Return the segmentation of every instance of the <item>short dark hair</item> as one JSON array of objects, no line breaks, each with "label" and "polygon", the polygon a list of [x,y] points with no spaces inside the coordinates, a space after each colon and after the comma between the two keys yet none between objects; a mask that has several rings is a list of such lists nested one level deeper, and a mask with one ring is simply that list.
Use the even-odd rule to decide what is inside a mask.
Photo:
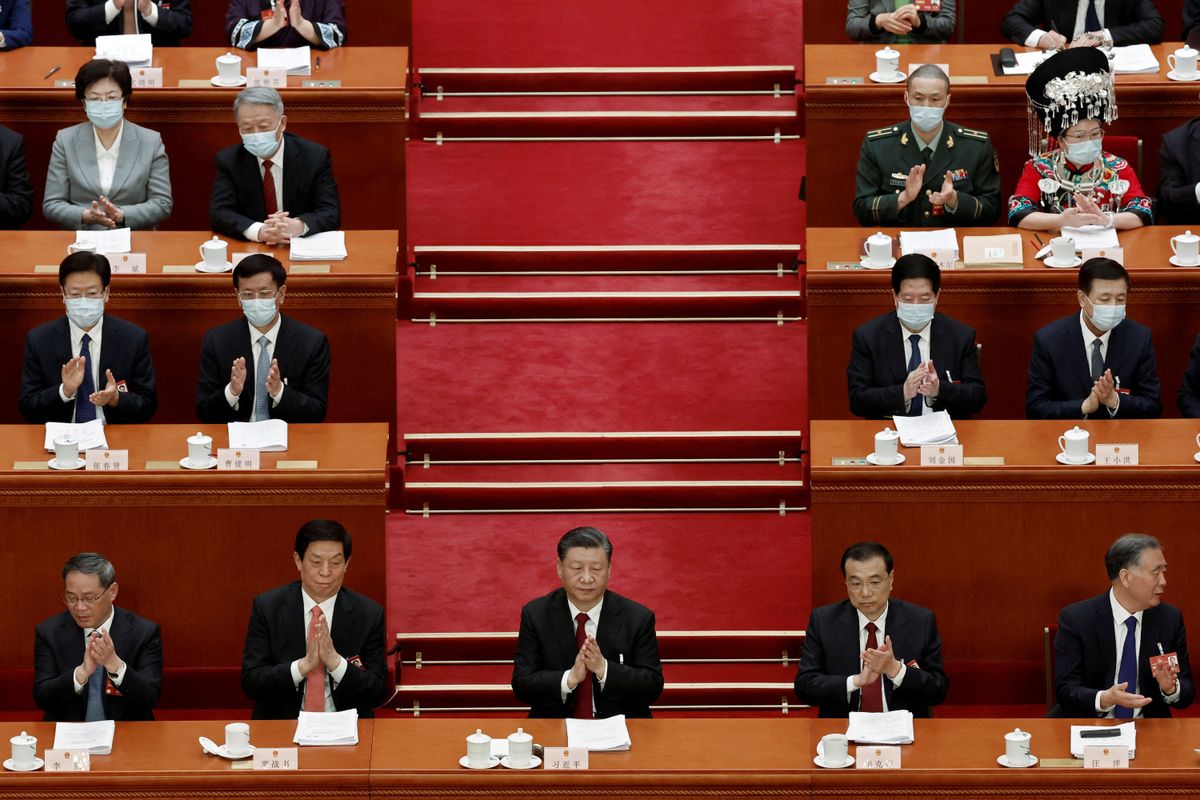
[{"label": "short dark hair", "polygon": [[73,556],[63,565],[62,576],[64,582],[69,573],[75,572],[97,575],[101,587],[107,589],[115,580],[115,569],[109,561],[102,555],[90,552],[83,552]]},{"label": "short dark hair", "polygon": [[910,74],[906,83],[906,90],[910,89],[914,80],[923,79],[934,79],[942,81],[945,85],[946,92],[949,93],[951,88],[950,80],[946,73],[936,64],[924,64],[914,70]]},{"label": "short dark hair", "polygon": [[262,253],[255,253],[244,258],[234,267],[232,279],[235,290],[239,287],[240,279],[248,278],[261,273],[270,272],[277,286],[281,287],[285,285],[287,274],[280,261],[269,255]]},{"label": "short dark hair", "polygon": [[914,254],[903,255],[895,261],[891,273],[891,281],[894,294],[899,294],[902,282],[909,279],[926,279],[930,281],[933,292],[937,294],[940,290],[940,270],[936,262],[927,256],[920,254]]},{"label": "short dark hair", "polygon": [[1144,534],[1132,533],[1127,533],[1118,538],[1110,547],[1105,555],[1105,565],[1110,581],[1115,581],[1119,577],[1121,570],[1139,565],[1142,553],[1148,550],[1162,549],[1161,545],[1155,537]]},{"label": "short dark hair", "polygon": [[864,562],[876,557],[883,558],[888,575],[892,573],[894,564],[892,556],[885,546],[877,542],[871,541],[865,541],[850,545],[843,553],[841,561],[841,570],[844,577],[846,573],[846,563],[851,560],[859,562]]},{"label": "short dark hair", "polygon": [[108,287],[111,279],[111,266],[106,256],[98,253],[80,251],[68,255],[60,264],[58,276],[60,287],[64,286],[68,275],[75,273],[92,272],[100,276],[103,287]]},{"label": "short dark hair", "polygon": [[557,545],[558,561],[564,560],[569,550],[576,547],[587,548],[600,548],[604,550],[607,560],[611,561],[613,549],[611,541],[602,531],[593,527],[577,527],[565,533],[560,539]]},{"label": "short dark hair", "polygon": [[1132,288],[1130,276],[1126,269],[1119,263],[1109,258],[1095,257],[1083,263],[1079,271],[1078,280],[1079,289],[1085,294],[1089,294],[1095,280],[1124,280],[1127,290]]},{"label": "short dark hair", "polygon": [[315,519],[305,523],[297,532],[294,545],[294,551],[299,558],[303,559],[310,544],[319,541],[334,541],[342,544],[344,558],[348,561],[351,557],[352,547],[352,539],[350,534],[339,522],[323,519]]},{"label": "short dark hair", "polygon": [[74,83],[75,95],[77,100],[84,101],[86,90],[97,81],[107,78],[113,79],[121,90],[123,99],[128,100],[131,96],[133,88],[131,75],[127,64],[120,61],[105,59],[94,59],[82,65],[77,72]]}]

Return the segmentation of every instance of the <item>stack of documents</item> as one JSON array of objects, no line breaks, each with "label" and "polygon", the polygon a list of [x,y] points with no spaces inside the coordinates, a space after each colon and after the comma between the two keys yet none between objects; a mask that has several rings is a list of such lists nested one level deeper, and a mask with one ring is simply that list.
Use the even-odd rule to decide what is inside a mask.
[{"label": "stack of documents", "polygon": [[288,75],[311,76],[311,53],[309,45],[295,48],[264,48],[258,50],[257,66],[260,68],[285,69]]},{"label": "stack of documents", "polygon": [[[918,447],[924,445],[957,444],[957,437],[953,422],[945,410],[917,416],[894,416],[893,422],[900,437],[902,445],[906,447]],[[924,401],[919,394],[913,401]]]},{"label": "stack of documents", "polygon": [[848,728],[846,732],[847,738],[859,744],[874,744],[893,745],[912,744],[914,739],[913,714],[905,709],[881,713],[861,712],[850,712]]},{"label": "stack of documents", "polygon": [[130,35],[104,35],[96,37],[95,50],[95,58],[100,59],[109,59],[125,62],[128,66],[147,67],[152,66],[152,38],[150,34],[132,34]]},{"label": "stack of documents", "polygon": [[1096,226],[1087,226],[1083,227],[1062,227],[1062,236],[1072,238],[1075,242],[1076,250],[1081,251],[1085,249],[1105,249],[1119,247],[1119,240],[1115,228]]},{"label": "stack of documents", "polygon": [[1003,75],[1029,75],[1045,60],[1053,55],[1055,51],[1030,50],[1015,53],[1016,65],[1012,67],[1002,67]]},{"label": "stack of documents", "polygon": [[1144,43],[1113,48],[1114,58],[1112,63],[1114,74],[1157,73],[1161,67],[1149,44]]},{"label": "stack of documents", "polygon": [[569,748],[584,748],[592,752],[601,751],[629,751],[631,744],[624,714],[601,719],[567,719],[566,723]]},{"label": "stack of documents", "polygon": [[963,261],[966,266],[1019,267],[1023,266],[1021,238],[1019,234],[1004,234],[985,236],[963,236]]},{"label": "stack of documents", "polygon": [[347,255],[344,231],[329,231],[304,237],[295,237],[290,240],[290,249],[289,260],[294,261],[319,261],[344,260]]},{"label": "stack of documents", "polygon": [[85,423],[71,423],[47,422],[44,443],[44,449],[48,452],[55,452],[54,441],[61,438],[70,439],[78,443],[80,452],[92,449],[108,449],[103,423],[96,419]]},{"label": "stack of documents", "polygon": [[77,231],[75,243],[79,245],[93,246],[99,254],[114,254],[129,253],[131,249],[131,229],[126,227],[108,230],[94,231]]},{"label": "stack of documents", "polygon": [[115,723],[112,719],[92,722],[72,723],[60,722],[56,724],[53,749],[73,751],[86,750],[92,755],[107,755],[111,754],[115,730]]},{"label": "stack of documents", "polygon": [[229,447],[233,449],[255,449],[265,452],[280,452],[288,450],[288,429],[286,421],[278,419],[271,419],[258,422],[229,422],[228,427]]},{"label": "stack of documents", "polygon": [[958,251],[958,244],[956,232],[953,228],[924,231],[900,231],[899,236],[901,255],[907,255],[917,253],[928,253],[932,251]]},{"label": "stack of documents", "polygon": [[358,744],[358,716],[356,708],[339,712],[300,712],[293,742],[303,746],[337,746]]},{"label": "stack of documents", "polygon": [[[1070,749],[1074,758],[1082,758],[1084,754],[1084,747],[1096,745],[1105,746],[1128,746],[1130,759],[1134,758],[1136,746],[1136,729],[1133,721],[1115,726],[1072,725],[1070,731]],[[1109,736],[1094,738],[1085,738],[1080,734],[1085,731],[1090,732],[1099,731],[1113,734]]]}]

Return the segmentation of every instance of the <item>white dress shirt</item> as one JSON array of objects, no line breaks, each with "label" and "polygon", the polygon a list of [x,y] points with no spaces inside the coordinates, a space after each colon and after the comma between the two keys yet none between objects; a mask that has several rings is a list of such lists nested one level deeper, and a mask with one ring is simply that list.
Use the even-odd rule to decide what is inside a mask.
[{"label": "white dress shirt", "polygon": [[[156,27],[159,15],[159,11],[157,3],[151,1],[149,14],[139,14],[134,17],[139,16],[146,21],[150,27]],[[105,12],[106,24],[110,24],[115,18],[123,12],[115,7],[113,0],[107,0],[104,6]],[[139,32],[143,32],[139,23],[138,28]],[[138,0],[124,0],[127,2],[135,2]]]},{"label": "white dress shirt", "polygon": [[[584,625],[585,632],[588,637],[595,638],[604,599],[603,597],[586,613],[588,618]],[[571,669],[567,669],[563,674],[560,684],[561,701],[565,703],[571,691],[568,687],[568,677]],[[572,632],[577,630],[576,618],[581,611],[568,599],[568,605]],[[599,679],[599,685],[602,692],[607,678],[607,659],[605,659],[604,670],[604,677]],[[593,713],[595,710],[595,699],[593,695]]]},{"label": "white dress shirt", "polygon": [[[103,387],[100,381],[99,364],[103,323],[103,315],[97,322],[90,331],[84,331],[68,319],[71,343],[72,358],[81,355],[82,337],[86,332],[90,336],[89,353],[91,365],[93,387],[94,391],[100,391]],[[58,392],[61,401],[65,403],[74,401],[82,387],[76,391],[75,395],[67,396],[61,381]],[[103,425],[105,420],[103,407],[96,404],[96,417]],[[74,414],[71,421],[74,422]]]},{"label": "white dress shirt", "polygon": [[[1086,33],[1086,14],[1088,6],[1088,0],[1078,0],[1075,24],[1071,36],[1067,37],[1070,42]],[[1039,39],[1048,32],[1035,28],[1026,39],[1024,43],[1026,47],[1037,47]],[[1103,26],[1105,22],[1105,0],[1095,0],[1095,7],[1098,20]],[[1111,44],[1112,40],[1111,32],[1107,27],[1103,27],[1099,33],[1107,44]],[[1065,32],[1059,31],[1062,35],[1066,36]]]},{"label": "white dress shirt", "polygon": [[[888,609],[886,606],[883,612],[875,621],[877,650],[883,648],[885,641]],[[866,625],[871,621],[860,611],[856,610],[858,620],[859,646],[860,653],[865,651],[869,633],[866,629]],[[894,687],[899,687],[905,678],[908,666],[901,661],[900,669],[895,678],[881,676],[879,680],[890,679]],[[860,687],[854,685],[855,674],[847,677],[846,688],[848,702],[854,692],[860,691]],[[889,711],[886,692],[883,691],[883,711]],[[862,664],[860,659],[860,669]]]},{"label": "white dress shirt", "polygon": [[[246,365],[247,374],[245,379],[246,383],[251,383],[257,380],[260,353],[259,338],[264,335],[269,339],[266,356],[268,363],[274,358],[274,353],[282,319],[282,315],[277,312],[276,320],[271,329],[264,334],[247,322],[251,344],[251,351],[253,355],[253,362]],[[227,383],[225,390],[225,397],[230,406],[235,409],[239,408],[240,396],[233,395],[231,383]],[[272,408],[277,406],[286,387],[282,382],[278,394],[270,395],[272,402]],[[265,386],[255,386],[255,393],[266,391]],[[250,422],[263,421],[256,418],[252,408]]]},{"label": "white dress shirt", "polygon": [[110,148],[106,149],[101,141],[97,130],[93,127],[93,133],[95,144],[97,166],[98,166],[101,194],[108,195],[111,191],[123,136],[123,119],[118,125],[117,134]]},{"label": "white dress shirt", "polygon": [[[919,332],[914,333],[920,337],[918,344],[920,361],[922,364],[930,360],[930,342],[932,321]],[[907,366],[912,356],[912,343],[909,337],[915,334],[901,324],[901,329],[904,358],[904,366],[907,376]],[[910,401],[906,409],[911,407],[912,402],[921,402],[922,415],[934,413],[929,402],[925,402],[923,395],[918,394]]]},{"label": "white dress shirt", "polygon": [[[1107,350],[1112,330],[1106,331],[1098,337],[1087,325],[1085,313],[1081,309],[1080,316],[1080,321],[1086,353],[1086,362],[1090,373],[1094,340],[1099,338],[1101,342],[1100,349],[1102,360],[1107,361]],[[1120,393],[1116,392],[1117,406],[1112,408],[1102,404],[1102,408],[1106,409],[1110,417],[1115,417],[1119,410],[1120,400]],[[1119,375],[1113,375],[1115,385],[1119,390]]]},{"label": "white dress shirt", "polygon": [[[318,605],[302,588],[302,596],[304,611],[304,630],[307,642],[307,637],[312,618],[312,609],[319,605],[325,617],[328,633],[332,636],[336,598],[336,594]],[[345,658],[339,656],[339,665],[329,672],[330,680],[325,683],[325,712],[331,712],[336,711],[332,696],[332,692],[340,683],[349,665]],[[298,688],[304,678],[299,671],[300,658],[291,663],[291,674],[294,684]],[[319,662],[310,675],[318,676],[326,670],[323,662]]]},{"label": "white dress shirt", "polygon": [[[1130,613],[1116,599],[1114,590],[1110,589],[1109,596],[1112,611],[1116,645],[1116,667],[1111,685],[1116,685],[1119,681],[1120,666],[1128,630],[1126,624],[1128,617],[1133,616],[1137,621],[1135,637],[1135,663],[1140,664],[1140,650],[1143,634],[1143,612]],[[1095,699],[1095,709],[1106,718],[1113,718],[1116,706],[1102,707],[1101,702],[1102,691],[1097,691]],[[1176,703],[1180,696],[1181,688],[1177,680],[1175,692],[1170,695],[1162,695],[1166,703]],[[1132,694],[1138,693],[1139,688],[1136,681],[1134,685],[1127,687],[1126,691]],[[1142,708],[1135,708],[1132,717],[1137,718],[1142,715]]]},{"label": "white dress shirt", "polygon": [[[84,642],[86,648],[88,641],[95,630],[102,630],[107,637],[110,633],[111,625],[115,615],[115,610],[112,610],[106,620],[95,628],[87,628],[83,629]],[[125,674],[124,663],[123,661],[121,668],[117,673],[108,673],[114,685],[120,687]],[[87,684],[80,684],[75,677],[77,669],[72,672],[72,678],[74,686],[74,690],[76,694],[81,694]]]}]

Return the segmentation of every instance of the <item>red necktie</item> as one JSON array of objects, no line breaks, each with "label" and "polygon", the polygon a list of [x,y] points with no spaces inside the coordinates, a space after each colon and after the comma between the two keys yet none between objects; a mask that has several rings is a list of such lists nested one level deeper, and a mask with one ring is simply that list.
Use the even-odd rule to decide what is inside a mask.
[{"label": "red necktie", "polygon": [[[326,672],[323,662],[308,673],[306,677],[304,711],[311,712],[325,712],[325,678]],[[312,614],[308,631],[308,641],[311,642],[315,634],[317,622],[324,614],[319,606],[313,606]]]},{"label": "red necktie", "polygon": [[[861,694],[860,711],[865,712],[883,712],[883,679],[881,675],[875,682],[860,689]],[[877,626],[872,622],[868,622],[866,626],[868,633],[866,641],[866,649],[878,649],[878,641],[876,636]]]},{"label": "red necktie", "polygon": [[[588,671],[584,680],[576,687],[574,701],[573,718],[582,719],[593,719],[593,688],[592,673]],[[581,612],[576,616],[577,626],[576,637],[577,653],[584,644],[587,638],[586,630],[587,614]]]},{"label": "red necktie", "polygon": [[272,163],[269,159],[263,161],[263,184],[264,200],[267,216],[277,213],[278,209],[274,177],[272,171]]},{"label": "red necktie", "polygon": [[126,35],[134,35],[140,33],[137,29],[136,12],[137,3],[136,0],[126,0],[122,9],[122,33]]}]

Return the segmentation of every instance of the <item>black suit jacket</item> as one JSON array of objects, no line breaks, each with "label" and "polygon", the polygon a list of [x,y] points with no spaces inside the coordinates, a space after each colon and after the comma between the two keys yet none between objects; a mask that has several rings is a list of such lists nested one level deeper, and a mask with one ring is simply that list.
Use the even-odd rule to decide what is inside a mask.
[{"label": "black suit jacket", "polygon": [[[1058,704],[1048,715],[1054,717],[1098,717],[1095,707],[1096,694],[1114,685],[1117,673],[1115,625],[1108,591],[1063,608],[1059,618],[1059,629],[1054,643],[1056,693]],[[1180,609],[1165,603],[1144,611],[1141,624],[1137,687],[1128,689],[1151,699],[1151,703],[1140,710],[1143,717],[1171,717],[1171,707],[1183,710],[1191,704],[1195,695],[1188,656],[1183,618]],[[1178,652],[1180,693],[1179,700],[1170,706],[1165,701],[1149,666],[1150,655],[1157,654],[1160,642],[1165,652]]]},{"label": "black suit jacket", "polygon": [[[253,719],[295,719],[302,708],[305,694],[305,680],[296,687],[291,676],[291,663],[306,656],[307,634],[304,623],[304,608],[300,582],[296,581],[259,595],[254,599],[245,642],[242,665],[242,686],[247,697],[254,701]],[[332,697],[337,711],[356,708],[361,717],[374,717],[374,708],[386,700],[390,691],[386,658],[384,609],[373,600],[343,587],[339,590],[331,619],[331,636],[334,647],[349,663],[341,681],[333,691]]]},{"label": "black suit jacket", "polygon": [[[1070,41],[1074,32],[1078,5],[1077,0],[1018,0],[1002,21],[1001,28],[1002,34],[1012,41],[1022,45],[1035,28],[1048,31],[1055,29]],[[1114,45],[1121,46],[1141,43],[1156,44],[1163,40],[1164,22],[1152,0],[1106,0],[1103,24],[1110,31]]]},{"label": "black suit jacket", "polygon": [[[1031,359],[1028,369],[1026,412],[1029,419],[1082,419],[1080,406],[1093,387],[1090,364],[1079,320],[1077,313],[1048,324],[1035,334]],[[1114,379],[1119,378],[1122,392],[1116,418],[1158,418],[1161,414],[1160,387],[1151,330],[1127,318],[1111,331],[1104,367],[1112,372]],[[1090,418],[1103,420],[1112,417],[1102,405]]]},{"label": "black suit jacket", "polygon": [[[158,405],[155,387],[155,374],[146,331],[106,312],[102,319],[101,345],[96,390],[102,390],[106,384],[106,370],[111,370],[117,381],[125,380],[128,391],[120,393],[117,406],[103,408],[106,423],[134,423],[147,422],[153,417]],[[62,365],[78,354],[72,352],[69,322],[65,314],[28,332],[25,342],[24,361],[19,411],[29,423],[70,422],[73,417],[75,400],[63,404],[59,395]]]},{"label": "black suit jacket", "polygon": [[1183,29],[1181,39],[1186,42],[1191,34],[1200,27],[1200,0],[1184,0],[1183,10],[1182,8]]},{"label": "black suit jacket", "polygon": [[[249,421],[254,405],[255,392],[260,388],[254,385],[254,357],[247,320],[243,317],[207,331],[202,344],[199,382],[196,389],[196,414],[205,424],[218,424],[233,421]],[[327,337],[317,329],[283,315],[273,357],[278,361],[281,379],[286,380],[286,387],[277,406],[268,403],[270,417],[293,423],[316,423],[325,419],[331,358]],[[246,359],[247,378],[236,409],[229,406],[224,394],[225,387],[229,382],[231,363],[240,356]]]},{"label": "black suit jacket", "polygon": [[[283,207],[292,217],[301,219],[308,227],[309,234],[339,229],[340,223],[340,202],[329,150],[323,146],[285,131],[282,193]],[[211,224],[214,231],[244,240],[244,232],[252,223],[265,221],[266,213],[262,178],[257,158],[239,144],[222,149],[216,156],[216,171],[210,203]]]},{"label": "black suit jacket", "polygon": [[[800,666],[795,682],[795,691],[801,702],[819,706],[819,717],[846,717],[850,711],[859,711],[861,692],[852,693],[848,702],[846,688],[847,678],[861,671],[858,613],[848,599],[812,610],[806,631]],[[894,687],[890,679],[881,676],[888,710],[910,710],[915,717],[931,717],[931,706],[943,703],[950,683],[943,669],[940,638],[933,612],[918,606],[890,597],[884,634],[892,639],[894,656],[909,665],[900,687]]]},{"label": "black suit jacket", "polygon": [[6,230],[15,229],[30,219],[32,211],[33,190],[27,169],[23,137],[14,131],[0,125],[0,229]]},{"label": "black suit jacket", "polygon": [[[850,409],[853,414],[868,418],[880,418],[905,414],[903,384],[908,374],[900,323],[894,311],[890,311],[854,329],[851,358],[847,370]],[[966,418],[980,411],[986,403],[986,389],[979,368],[974,329],[936,312],[930,333],[930,356],[939,376],[940,386],[939,396],[931,407],[935,410],[947,410],[953,418]],[[923,402],[925,398],[917,397],[912,402]],[[955,382],[948,380],[948,372]]]},{"label": "black suit jacket", "polygon": [[[96,37],[102,35],[117,35],[123,33],[123,19],[120,13],[111,22],[106,22],[104,7],[106,0],[66,0],[66,22],[70,34],[86,46],[94,46]],[[189,0],[155,0],[159,7],[157,24],[152,28],[139,13],[135,13],[139,32],[151,34],[153,46],[177,46],[180,41],[191,34],[193,25]]]},{"label": "black suit jacket", "polygon": [[1200,205],[1196,198],[1195,189],[1200,180],[1200,116],[1170,131],[1162,137],[1160,148],[1160,183],[1157,194],[1160,222],[1175,224],[1200,224]]},{"label": "black suit jacket", "polygon": [[[107,678],[103,702],[106,718],[116,720],[153,720],[152,710],[159,699],[163,657],[160,630],[157,624],[120,607],[114,607],[114,617],[109,631],[116,653],[126,663],[126,671],[118,688]],[[87,687],[77,695],[74,690],[73,672],[84,660],[84,632],[66,610],[36,626],[33,699],[45,712],[43,719],[49,721],[83,721],[86,715]]]},{"label": "black suit jacket", "polygon": [[[655,629],[655,616],[651,610],[610,590],[605,593],[595,638],[608,664],[604,690],[600,689],[599,681],[593,675],[593,698],[597,718],[623,714],[629,717],[651,717],[650,706],[661,695],[664,683]],[[564,704],[561,699],[562,674],[573,666],[577,654],[575,626],[564,589],[560,588],[523,606],[511,685],[519,701],[531,705],[530,717],[567,718],[573,712],[574,692]]]},{"label": "black suit jacket", "polygon": [[1199,335],[1191,351],[1188,365],[1177,398],[1179,408],[1183,417],[1188,418],[1195,418],[1200,417],[1200,337]]}]

